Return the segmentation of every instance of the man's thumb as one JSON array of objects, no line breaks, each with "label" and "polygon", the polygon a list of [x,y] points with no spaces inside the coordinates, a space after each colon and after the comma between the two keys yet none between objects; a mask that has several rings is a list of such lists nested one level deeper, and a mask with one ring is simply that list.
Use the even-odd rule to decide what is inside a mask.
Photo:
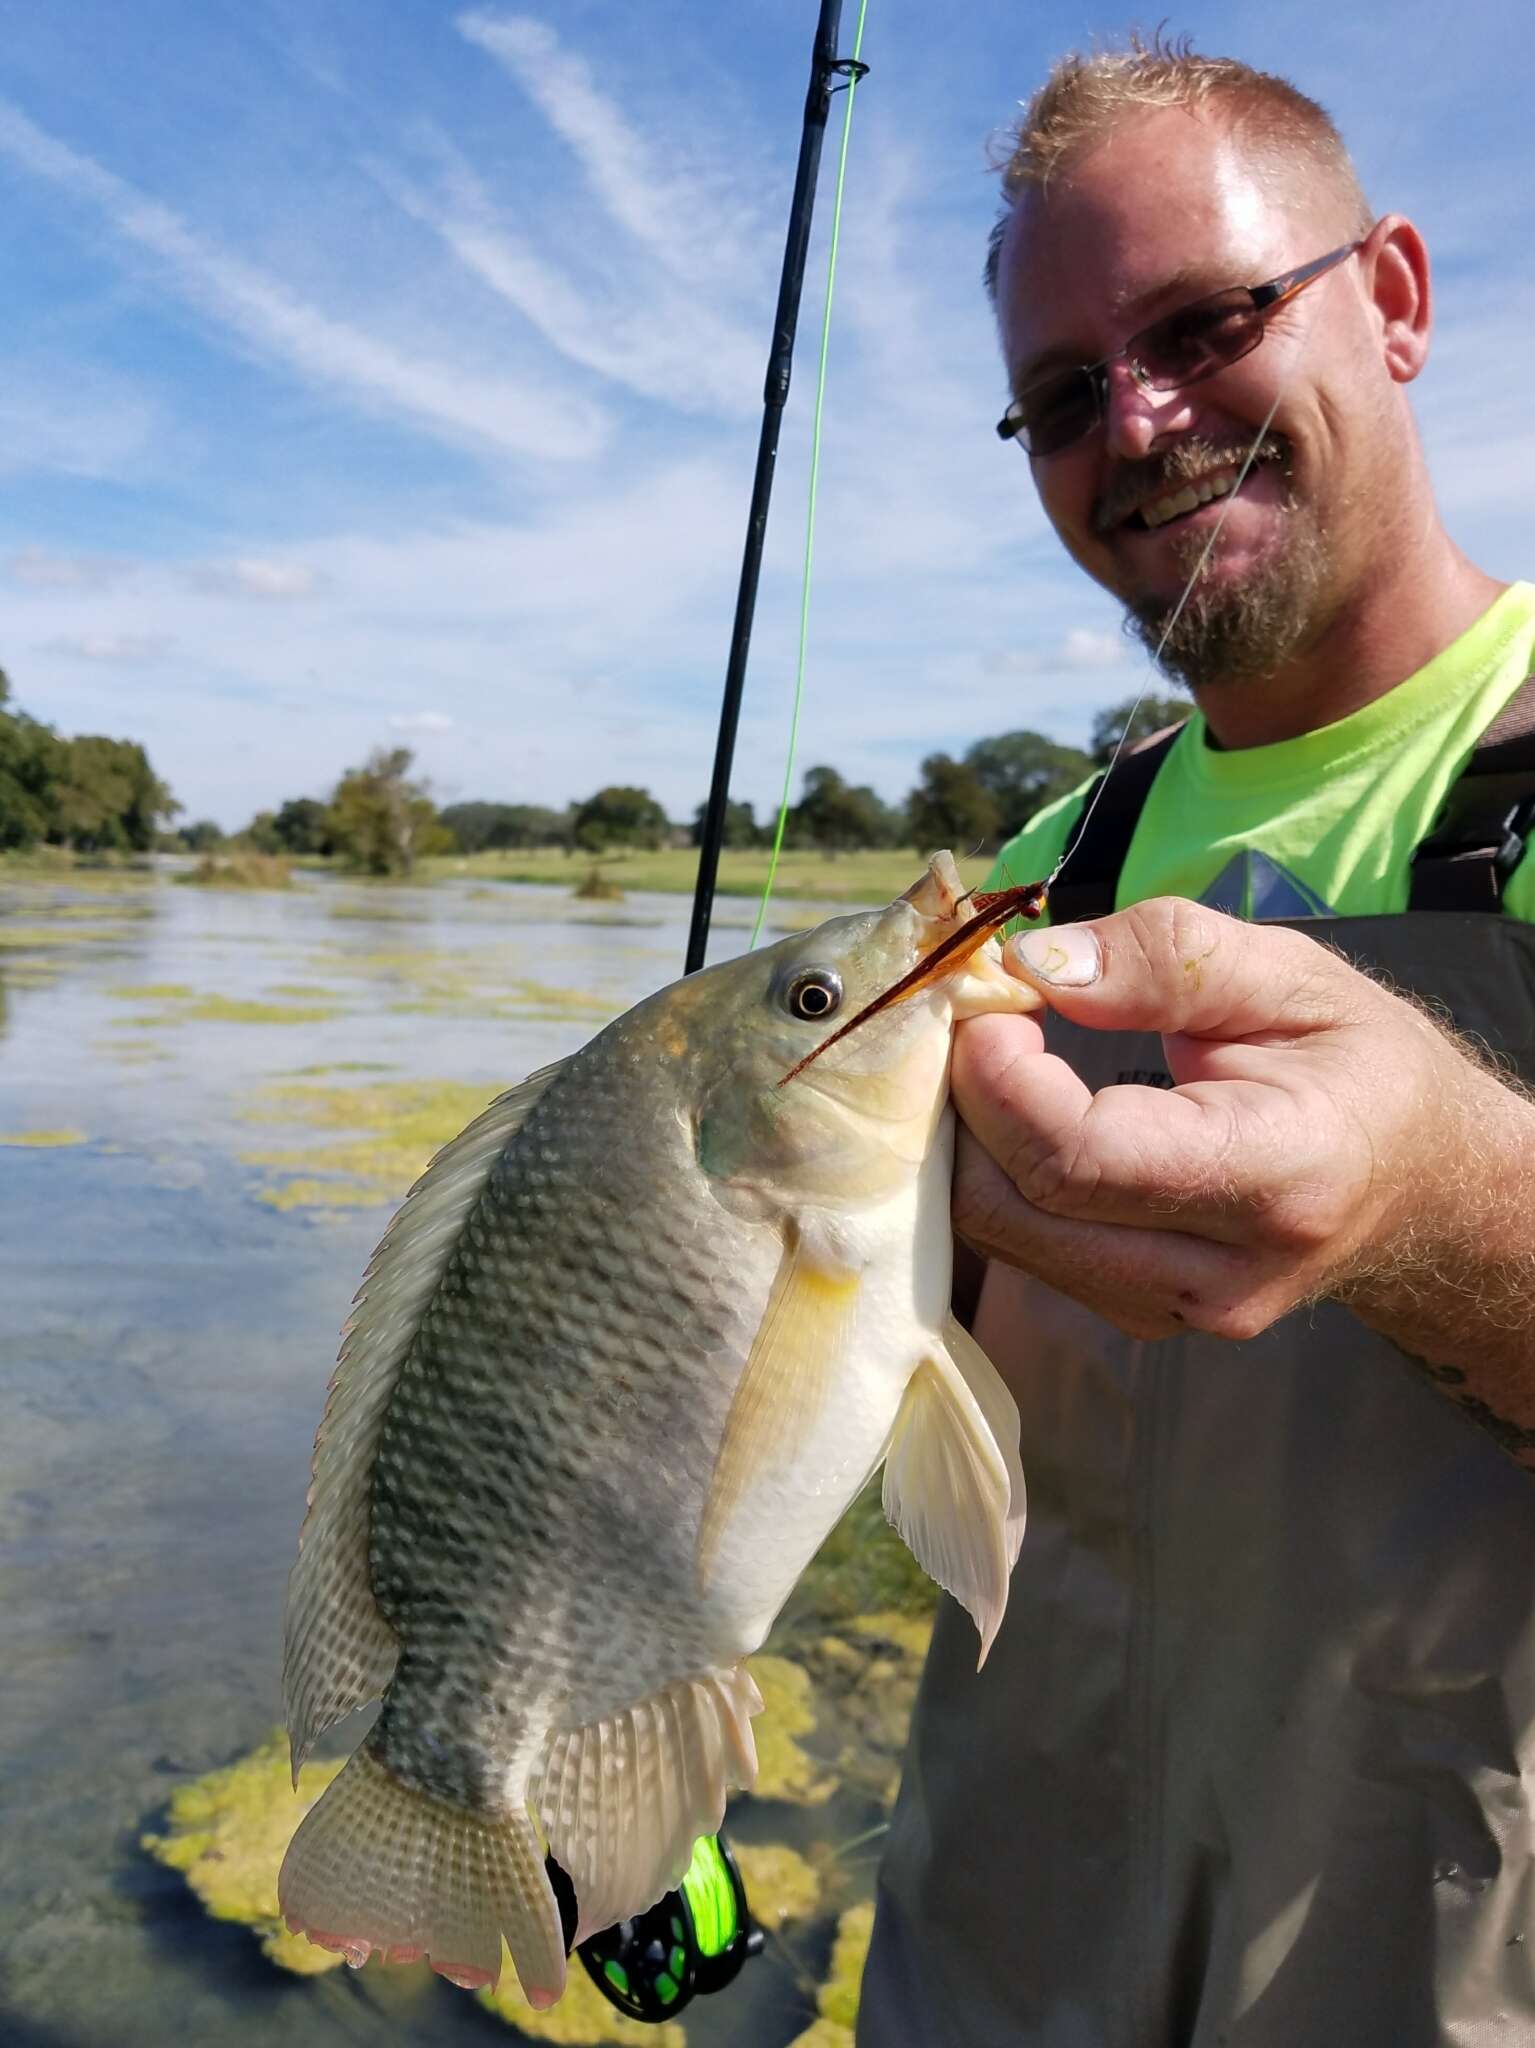
[{"label": "man's thumb", "polygon": [[1230,1038],[1278,1029],[1302,1031],[1341,1021],[1351,1007],[1340,983],[1352,977],[1326,949],[1299,934],[1272,925],[1259,928],[1182,898],[1155,898],[1105,918],[1020,932],[1006,942],[1003,961],[1009,971],[1037,987],[1059,1014],[1091,1027]]}]

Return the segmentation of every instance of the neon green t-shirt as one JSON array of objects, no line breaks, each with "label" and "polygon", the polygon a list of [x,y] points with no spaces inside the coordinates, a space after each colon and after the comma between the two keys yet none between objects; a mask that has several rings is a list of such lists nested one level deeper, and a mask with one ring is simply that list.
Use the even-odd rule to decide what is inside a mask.
[{"label": "neon green t-shirt", "polygon": [[[1334,724],[1270,745],[1221,752],[1207,744],[1204,719],[1196,709],[1160,768],[1138,821],[1119,881],[1115,905],[1120,908],[1152,896],[1175,894],[1254,918],[1393,913],[1408,907],[1410,856],[1431,830],[1441,804],[1484,730],[1535,667],[1535,584],[1511,585],[1461,637],[1389,693]],[[1039,812],[1003,849],[986,887],[1038,880],[1053,868],[1086,795],[1086,785]],[[1531,850],[1510,878],[1503,897],[1506,913],[1535,922],[1535,853]]]}]

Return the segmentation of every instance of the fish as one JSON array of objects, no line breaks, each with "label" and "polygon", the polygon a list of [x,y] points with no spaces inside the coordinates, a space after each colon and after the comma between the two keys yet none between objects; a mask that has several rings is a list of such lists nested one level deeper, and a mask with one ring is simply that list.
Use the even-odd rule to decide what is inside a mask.
[{"label": "fish", "polygon": [[285,1620],[284,1695],[295,1777],[317,1738],[357,1708],[381,1700],[375,1723],[294,1833],[278,1881],[287,1926],[348,1960],[420,1961],[467,1988],[496,1983],[505,1942],[528,2002],[544,2009],[562,1995],[568,1954],[545,1854],[568,1872],[578,1903],[575,1943],[647,1907],[681,1880],[697,1838],[718,1829],[728,1793],[754,1783],[757,1691],[747,1667],[807,1563],[881,1463],[885,1512],[918,1561],[976,1620],[982,1662],[1000,1624],[1026,1516],[1017,1409],[1001,1378],[950,1310],[953,1116],[947,1085],[955,1024],[969,1015],[1033,1009],[1040,998],[1004,971],[989,936],[1002,914],[970,915],[956,864],[945,852],[888,907],[843,916],[678,981],[635,1005],[575,1053],[503,1094],[437,1155],[389,1225],[356,1293],[319,1430]]}]

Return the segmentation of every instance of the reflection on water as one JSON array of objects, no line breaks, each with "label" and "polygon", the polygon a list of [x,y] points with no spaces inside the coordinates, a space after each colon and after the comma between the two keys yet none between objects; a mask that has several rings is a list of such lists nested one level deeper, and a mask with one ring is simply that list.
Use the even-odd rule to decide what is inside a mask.
[{"label": "reflection on water", "polygon": [[[280,1718],[280,1605],[302,1510],[310,1446],[346,1305],[389,1208],[429,1149],[492,1092],[571,1050],[612,1014],[680,971],[689,905],[678,897],[580,906],[553,889],[455,885],[380,891],[319,879],[284,893],[220,894],[139,875],[0,883],[0,1385],[5,1389],[0,1455],[0,2037],[12,2048],[164,2048],[164,2044],[484,2043],[515,2038],[509,2026],[422,1972],[369,1970],[301,1980],[272,1967],[247,1929],[209,1919],[181,1876],[141,1852],[178,1787],[255,1749]],[[731,1823],[737,1841],[799,1849],[822,1876],[818,1917],[788,1924],[729,1994],[688,2009],[688,2041],[782,2048],[811,2023],[840,1908],[866,1889],[907,1692],[898,1645],[864,1646],[802,1597],[791,1611],[788,1645],[815,1680],[816,1727],[802,1738],[835,1789],[823,1805],[742,1801]],[[748,907],[723,905],[716,956],[745,945]],[[876,1669],[877,1727],[847,1671]]]}]

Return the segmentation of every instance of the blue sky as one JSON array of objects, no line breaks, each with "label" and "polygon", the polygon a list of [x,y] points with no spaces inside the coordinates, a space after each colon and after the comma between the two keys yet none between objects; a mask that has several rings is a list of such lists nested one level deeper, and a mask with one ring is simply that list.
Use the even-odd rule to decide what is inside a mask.
[{"label": "blue sky", "polygon": [[[233,826],[289,795],[320,793],[376,743],[411,744],[438,797],[562,803],[612,780],[644,783],[679,817],[705,795],[757,436],[761,392],[816,1],[565,0],[531,9],[404,0],[37,0],[9,11],[0,88],[0,214],[7,314],[0,335],[0,660],[23,707],[65,729],[141,737],[188,812]],[[1080,742],[1096,712],[1146,680],[1113,606],[1062,558],[1035,505],[1024,461],[990,434],[1005,393],[978,268],[996,197],[986,147],[1058,53],[1139,18],[1092,5],[870,0],[834,316],[801,766],[824,760],[898,798],[927,752],[1026,724]],[[1340,120],[1374,203],[1415,217],[1437,265],[1439,338],[1416,397],[1442,506],[1461,544],[1494,574],[1535,572],[1535,296],[1530,259],[1535,64],[1525,11],[1508,0],[1363,9],[1239,4],[1179,10],[1168,26],[1294,78]],[[828,149],[742,725],[735,794],[775,804],[787,745],[812,391],[836,133]]]}]

